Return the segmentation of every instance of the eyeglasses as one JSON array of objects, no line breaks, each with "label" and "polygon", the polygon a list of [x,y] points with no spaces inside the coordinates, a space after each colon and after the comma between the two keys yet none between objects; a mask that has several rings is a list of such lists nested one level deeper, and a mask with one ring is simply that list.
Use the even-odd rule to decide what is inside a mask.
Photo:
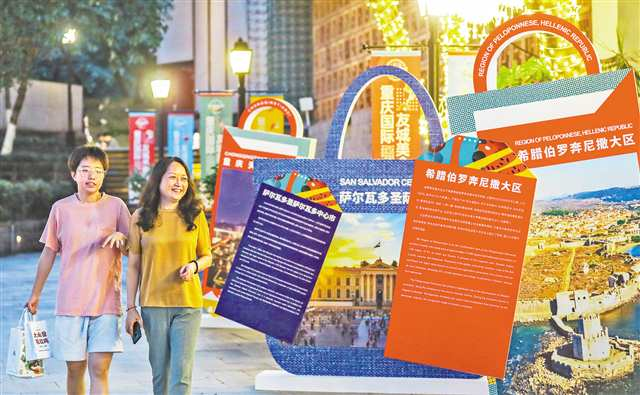
[{"label": "eyeglasses", "polygon": [[81,168],[76,171],[81,175],[81,176],[86,177],[91,173],[95,174],[95,175],[100,177],[105,175],[105,171],[103,169],[93,168]]}]

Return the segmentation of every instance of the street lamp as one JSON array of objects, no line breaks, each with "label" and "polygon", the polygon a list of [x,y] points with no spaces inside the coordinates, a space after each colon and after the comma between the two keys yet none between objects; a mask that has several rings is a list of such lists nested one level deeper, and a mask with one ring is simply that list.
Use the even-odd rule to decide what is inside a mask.
[{"label": "street lamp", "polygon": [[164,157],[165,133],[163,111],[164,105],[164,101],[169,95],[171,81],[167,79],[158,79],[151,81],[151,86],[152,92],[154,99],[158,100],[160,104],[160,107],[158,123],[159,133],[158,132],[159,140],[159,156],[161,159]]},{"label": "street lamp", "polygon": [[75,144],[75,138],[73,128],[73,119],[72,96],[72,73],[70,53],[66,46],[74,44],[77,38],[77,29],[69,28],[63,35],[61,42],[63,45],[63,49],[67,71],[67,96],[68,118],[68,128],[66,138],[68,147],[73,147]]},{"label": "street lamp", "polygon": [[233,73],[237,75],[238,79],[238,86],[239,104],[238,117],[244,112],[246,101],[245,77],[250,72],[252,56],[252,52],[247,43],[239,37],[230,53],[230,62]]}]

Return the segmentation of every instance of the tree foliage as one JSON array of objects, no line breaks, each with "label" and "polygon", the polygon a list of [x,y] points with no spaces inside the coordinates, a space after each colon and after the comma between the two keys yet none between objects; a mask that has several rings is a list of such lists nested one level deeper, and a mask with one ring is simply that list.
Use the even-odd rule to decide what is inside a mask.
[{"label": "tree foliage", "polygon": [[0,87],[12,87],[16,81],[27,80],[31,75],[36,61],[40,58],[46,57],[57,38],[52,32],[58,32],[59,20],[64,16],[64,9],[56,2],[22,1],[12,2],[8,0],[0,0]]},{"label": "tree foliage", "polygon": [[[7,155],[12,152],[17,124],[26,95],[28,79],[39,79],[80,83],[89,96],[120,94],[127,96],[136,90],[136,73],[143,65],[153,62],[153,56],[167,28],[168,13],[172,7],[173,0],[0,0],[0,88],[18,87],[18,94],[11,106],[11,117],[6,130],[0,154]],[[71,27],[78,32],[77,43],[62,45],[62,36]]]},{"label": "tree foliage", "polygon": [[551,81],[552,77],[551,73],[540,58],[534,57],[530,57],[527,61],[520,65],[516,65],[510,68],[502,65],[499,69],[497,80],[497,85],[498,89],[524,85],[542,82]]},{"label": "tree foliage", "polygon": [[[70,76],[73,82],[82,84],[89,95],[101,95],[117,93],[128,94],[135,85],[135,75],[140,66],[153,62],[154,52],[160,44],[167,27],[168,14],[172,6],[172,0],[68,0],[20,1],[0,0],[0,82],[4,88],[23,78],[34,78],[66,82]],[[62,36],[69,27],[78,31],[78,41],[65,48],[61,43]],[[71,65],[71,75],[67,75],[66,58],[68,54]]]},{"label": "tree foliage", "polygon": [[629,52],[625,50],[624,38],[620,28],[617,31],[617,47],[614,51],[614,56],[611,57],[602,61],[603,69],[606,71],[625,69],[631,69],[634,73],[638,95],[640,95],[640,51]]}]

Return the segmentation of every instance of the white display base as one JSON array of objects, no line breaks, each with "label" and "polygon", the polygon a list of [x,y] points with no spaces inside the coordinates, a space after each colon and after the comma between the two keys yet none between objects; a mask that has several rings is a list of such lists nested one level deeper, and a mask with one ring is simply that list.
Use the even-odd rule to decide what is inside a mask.
[{"label": "white display base", "polygon": [[237,329],[252,329],[250,328],[220,316],[213,317],[208,312],[204,311],[202,315],[201,328],[214,328]]},{"label": "white display base", "polygon": [[428,378],[380,377],[311,376],[294,375],[281,370],[264,370],[257,375],[255,381],[255,389],[267,391],[291,391],[345,393],[376,393],[399,394],[467,394],[480,395],[489,394],[487,377],[482,377],[475,379],[450,379]]}]

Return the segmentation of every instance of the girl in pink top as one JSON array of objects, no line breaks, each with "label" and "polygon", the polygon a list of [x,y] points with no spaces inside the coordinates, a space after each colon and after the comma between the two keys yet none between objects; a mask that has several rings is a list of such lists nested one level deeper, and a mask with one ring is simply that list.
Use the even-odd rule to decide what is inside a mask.
[{"label": "girl in pink top", "polygon": [[54,203],[40,241],[44,244],[31,295],[25,306],[34,314],[37,312],[40,296],[57,254],[60,254],[60,273],[57,294],[55,332],[51,341],[54,357],[67,362],[67,393],[72,394],[85,393],[84,376],[88,365],[90,377],[90,390],[92,394],[108,394],[108,373],[113,353],[123,351],[121,331],[121,257],[126,248],[130,216],[128,208],[120,199],[100,192],[108,166],[108,159],[104,151],[91,145],[75,148],[67,161],[72,178],[76,182],[78,192]]}]

